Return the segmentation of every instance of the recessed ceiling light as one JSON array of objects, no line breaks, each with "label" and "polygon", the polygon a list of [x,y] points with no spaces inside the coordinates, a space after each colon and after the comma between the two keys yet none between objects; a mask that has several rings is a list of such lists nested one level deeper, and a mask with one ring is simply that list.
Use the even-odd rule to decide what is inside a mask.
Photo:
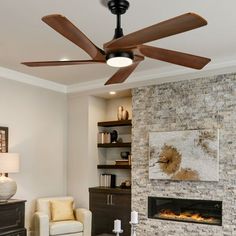
[{"label": "recessed ceiling light", "polygon": [[114,91],[110,91],[109,94],[111,95],[115,95],[117,93]]}]

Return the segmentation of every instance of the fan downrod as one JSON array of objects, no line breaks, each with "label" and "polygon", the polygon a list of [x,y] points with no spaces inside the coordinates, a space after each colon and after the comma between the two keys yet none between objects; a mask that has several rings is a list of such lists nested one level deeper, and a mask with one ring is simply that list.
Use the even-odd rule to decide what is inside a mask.
[{"label": "fan downrod", "polygon": [[122,27],[121,26],[121,15],[126,13],[126,12],[129,7],[129,2],[126,0],[110,0],[108,3],[108,8],[110,9],[111,13],[116,15],[117,19],[116,29],[115,30],[114,39],[120,38],[120,37],[124,36]]}]

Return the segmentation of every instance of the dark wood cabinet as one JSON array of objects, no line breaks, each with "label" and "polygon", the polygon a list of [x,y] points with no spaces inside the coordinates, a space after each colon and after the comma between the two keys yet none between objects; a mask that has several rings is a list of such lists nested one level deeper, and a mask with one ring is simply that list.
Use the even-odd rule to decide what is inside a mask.
[{"label": "dark wood cabinet", "polygon": [[130,222],[131,202],[131,189],[112,188],[108,188],[96,187],[89,189],[90,195],[90,209],[92,212],[92,236],[96,236],[104,234],[111,234],[112,236],[112,232],[114,225],[114,220],[119,219],[121,220],[122,228],[124,231],[123,236],[130,236],[130,227],[129,220]]},{"label": "dark wood cabinet", "polygon": [[25,221],[25,201],[23,200],[10,200],[7,202],[0,202],[0,236],[26,236]]}]

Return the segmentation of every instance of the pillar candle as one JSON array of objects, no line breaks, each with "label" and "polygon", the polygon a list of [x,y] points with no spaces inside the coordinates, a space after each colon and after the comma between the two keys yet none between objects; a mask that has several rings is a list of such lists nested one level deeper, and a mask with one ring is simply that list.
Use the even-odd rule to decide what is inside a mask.
[{"label": "pillar candle", "polygon": [[136,224],[138,224],[138,212],[134,211],[132,211],[131,214],[131,223]]},{"label": "pillar candle", "polygon": [[117,219],[117,220],[114,221],[114,231],[116,232],[120,232],[121,230],[121,221]]}]

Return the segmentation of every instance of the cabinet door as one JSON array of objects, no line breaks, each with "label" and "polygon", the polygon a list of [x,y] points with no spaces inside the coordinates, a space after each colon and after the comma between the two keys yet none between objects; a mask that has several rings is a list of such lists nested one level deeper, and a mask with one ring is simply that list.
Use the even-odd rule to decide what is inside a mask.
[{"label": "cabinet door", "polygon": [[109,206],[109,200],[110,194],[102,193],[90,193],[90,199],[89,206],[90,204],[90,209],[96,209],[94,208],[99,209],[97,208],[105,209],[103,208]]},{"label": "cabinet door", "polygon": [[122,224],[122,228],[124,231],[123,236],[127,236],[130,235],[130,227],[129,220],[130,222],[131,204],[131,195],[129,194],[112,194],[111,196],[112,212],[115,212],[115,215],[116,219],[120,219]]},{"label": "cabinet door", "polygon": [[112,232],[112,228],[110,224],[111,224],[110,216],[108,214],[106,210],[97,209],[92,211],[92,235],[95,236],[102,234],[111,234]]},{"label": "cabinet door", "polygon": [[110,194],[110,201],[111,205],[115,208],[122,208],[124,211],[126,208],[127,212],[131,207],[131,195],[129,194]]},{"label": "cabinet door", "polygon": [[92,235],[94,236],[102,234],[111,234],[114,226],[114,220],[120,219],[122,223],[122,228],[124,231],[123,236],[130,236],[130,227],[129,220],[130,222],[131,202],[131,194],[119,194],[115,193],[111,194],[103,193],[90,193],[90,209],[92,212]]},{"label": "cabinet door", "polygon": [[107,233],[112,233],[112,231],[110,231],[110,217],[108,214],[109,200],[109,194],[103,193],[99,193],[95,192],[97,193],[90,193],[90,202],[89,202],[91,213],[92,211],[92,236],[94,236]]}]

